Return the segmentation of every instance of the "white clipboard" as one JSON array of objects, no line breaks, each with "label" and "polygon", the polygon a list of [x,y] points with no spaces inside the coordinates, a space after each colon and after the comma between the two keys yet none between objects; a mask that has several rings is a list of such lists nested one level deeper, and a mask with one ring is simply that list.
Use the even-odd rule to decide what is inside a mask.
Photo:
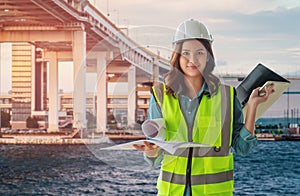
[{"label": "white clipboard", "polygon": [[[274,103],[283,93],[283,92],[292,84],[288,82],[272,81],[268,81],[265,83],[270,82],[274,84],[273,90],[274,88],[274,92],[271,94],[269,96],[266,102],[264,102],[258,105],[256,113],[256,120]],[[248,108],[248,104],[246,104],[243,109],[243,113],[245,117],[246,116],[247,108]]]}]

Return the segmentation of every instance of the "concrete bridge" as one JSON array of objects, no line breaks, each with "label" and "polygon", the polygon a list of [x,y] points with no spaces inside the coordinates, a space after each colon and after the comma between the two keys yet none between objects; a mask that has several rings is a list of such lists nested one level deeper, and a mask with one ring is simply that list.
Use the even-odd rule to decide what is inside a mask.
[{"label": "concrete bridge", "polygon": [[[97,128],[100,132],[105,129],[107,124],[107,81],[124,81],[128,82],[128,123],[130,125],[136,121],[136,88],[139,84],[154,83],[160,80],[163,74],[169,69],[168,62],[146,49],[141,47],[127,36],[115,25],[90,3],[86,0],[0,0],[0,42],[19,43],[29,43],[34,51],[31,55],[32,57],[31,84],[31,115],[47,110],[43,104],[44,94],[47,93],[43,85],[47,79],[43,74],[45,71],[45,65],[49,63],[49,91],[48,132],[54,132],[58,131],[58,114],[59,110],[58,83],[58,62],[67,61],[72,61],[74,66],[73,119],[73,127],[80,129],[86,128],[86,73],[94,71],[97,75],[96,93],[97,97],[96,104]],[[13,93],[13,108],[14,106],[14,99],[17,107],[18,98],[22,98],[22,93]],[[18,121],[13,109],[12,122]],[[14,68],[19,70],[12,70],[22,72],[22,66]],[[16,82],[15,86],[22,88],[22,84]],[[13,80],[12,78],[14,92],[14,77]]]}]

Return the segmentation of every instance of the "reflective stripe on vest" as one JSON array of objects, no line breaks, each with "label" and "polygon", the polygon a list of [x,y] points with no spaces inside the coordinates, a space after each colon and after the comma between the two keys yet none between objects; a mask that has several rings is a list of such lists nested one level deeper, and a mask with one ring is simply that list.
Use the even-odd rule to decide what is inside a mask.
[{"label": "reflective stripe on vest", "polygon": [[[231,170],[229,171],[222,172],[215,174],[209,174],[195,175],[191,176],[192,180],[191,179],[192,184],[191,185],[213,184],[215,183],[224,182],[229,180],[233,180],[233,171]],[[180,184],[185,185],[186,181],[186,177],[185,175],[175,174],[167,172],[163,172],[162,174],[162,178],[160,178],[164,181],[170,182],[176,184]]]},{"label": "reflective stripe on vest", "polygon": [[[153,87],[153,93],[161,108],[163,116],[166,122],[167,131],[166,141],[190,141],[204,143],[211,145],[211,147],[203,148],[193,148],[192,161],[191,180],[192,192],[199,194],[226,192],[232,192],[233,188],[233,157],[230,148],[231,144],[234,94],[233,88],[221,85],[217,94],[212,96],[211,98],[204,95],[200,103],[194,122],[193,133],[188,133],[187,127],[177,98],[167,95],[166,96],[165,85],[162,91],[163,97],[155,96],[160,93]],[[172,190],[176,190],[179,195],[183,194],[186,181],[186,172],[189,149],[179,149],[172,155],[165,152],[164,159],[162,163],[162,171],[158,183],[159,193],[168,195]]]}]

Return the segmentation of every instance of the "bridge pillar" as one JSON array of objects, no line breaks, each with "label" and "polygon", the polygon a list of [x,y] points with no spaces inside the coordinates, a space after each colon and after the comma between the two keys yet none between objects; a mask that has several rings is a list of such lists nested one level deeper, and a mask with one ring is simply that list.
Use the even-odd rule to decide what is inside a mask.
[{"label": "bridge pillar", "polygon": [[74,79],[73,102],[73,127],[78,129],[82,129],[86,128],[86,91],[85,87],[86,81],[86,32],[82,31],[75,31],[73,32],[72,49],[73,58],[74,74]]},{"label": "bridge pillar", "polygon": [[49,109],[48,130],[46,131],[51,132],[58,132],[58,102],[58,65],[57,52],[49,52],[48,56],[49,58]]},{"label": "bridge pillar", "polygon": [[157,84],[159,81],[159,67],[158,63],[153,63],[153,85]]},{"label": "bridge pillar", "polygon": [[136,93],[136,67],[132,65],[129,69],[128,74],[128,118],[127,116],[128,124],[129,126],[134,124],[135,122],[136,124],[136,110],[137,106],[136,100],[137,102]]},{"label": "bridge pillar", "polygon": [[106,130],[107,122],[107,92],[106,73],[106,52],[99,52],[96,57],[97,61],[97,93],[96,91],[97,97],[97,118],[96,116],[97,122],[97,132],[101,132]]}]

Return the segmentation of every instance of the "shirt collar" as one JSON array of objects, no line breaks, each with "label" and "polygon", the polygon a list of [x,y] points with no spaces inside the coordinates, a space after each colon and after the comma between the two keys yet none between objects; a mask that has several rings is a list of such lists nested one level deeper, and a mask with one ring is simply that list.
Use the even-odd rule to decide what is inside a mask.
[{"label": "shirt collar", "polygon": [[[202,87],[198,93],[197,93],[196,97],[200,97],[203,92],[203,95],[207,95],[210,96],[211,94],[211,92],[206,82],[205,81]],[[179,95],[184,95],[184,93],[182,85],[180,84],[176,94]]]}]

